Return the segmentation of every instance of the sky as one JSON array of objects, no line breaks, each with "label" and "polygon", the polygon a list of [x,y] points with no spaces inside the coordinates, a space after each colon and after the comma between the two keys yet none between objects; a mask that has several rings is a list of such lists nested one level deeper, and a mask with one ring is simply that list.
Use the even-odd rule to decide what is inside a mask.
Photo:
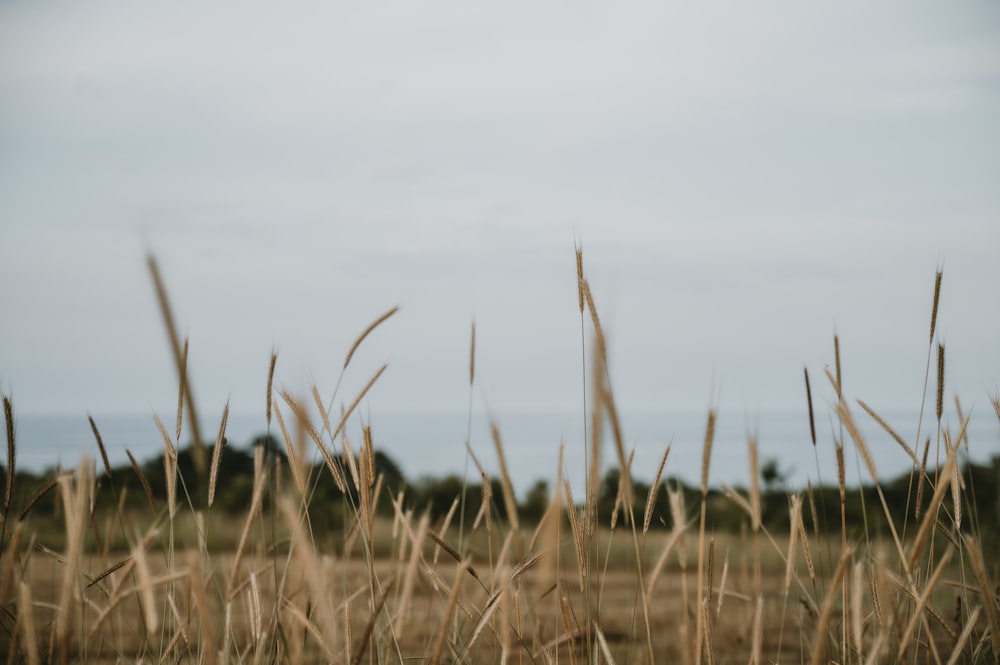
[{"label": "sky", "polygon": [[947,347],[947,392],[982,411],[1000,386],[1000,9],[995,3],[443,2],[387,3],[0,2],[0,388],[23,414],[173,413],[177,381],[146,265],[149,251],[159,262],[180,329],[189,336],[191,385],[203,411],[264,414],[268,356],[277,350],[276,386],[304,396],[314,382],[326,399],[333,394],[349,346],[366,325],[394,305],[401,310],[366,339],[345,372],[337,400],[348,403],[383,362],[389,364],[363,408],[399,411],[465,410],[469,404],[469,327],[477,325],[474,409],[496,413],[581,407],[583,371],[574,246],[583,246],[584,265],[607,336],[612,385],[624,412],[717,408],[746,416],[773,409],[805,409],[802,368],[809,367],[820,409],[833,401],[822,371],[833,363],[833,334],[839,334],[846,394],[882,410],[918,410],[922,398],[935,270],[944,272],[937,337]]}]

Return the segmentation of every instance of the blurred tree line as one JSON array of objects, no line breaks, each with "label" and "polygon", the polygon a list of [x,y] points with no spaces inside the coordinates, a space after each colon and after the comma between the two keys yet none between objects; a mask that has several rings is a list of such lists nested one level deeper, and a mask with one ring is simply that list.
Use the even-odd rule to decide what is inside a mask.
[{"label": "blurred tree line", "polygon": [[[480,482],[464,482],[461,476],[452,474],[439,477],[405,478],[398,464],[384,451],[374,451],[375,476],[382,479],[376,513],[390,517],[394,514],[393,500],[402,493],[402,508],[419,513],[428,510],[433,524],[440,524],[464,489],[465,509],[454,514],[453,525],[463,519],[470,526],[479,512],[484,490]],[[283,444],[268,435],[260,435],[243,448],[227,444],[223,452],[212,511],[241,516],[247,510],[252,492],[255,449],[262,447],[265,465],[280,466],[284,492],[294,491]],[[977,530],[986,543],[1000,544],[1000,456],[990,465],[964,464],[963,528]],[[309,467],[310,517],[313,530],[340,530],[351,523],[358,498],[347,472],[347,494],[338,488],[322,459]],[[112,469],[110,479],[98,463],[95,512],[117,510],[116,502],[121,501],[123,510],[149,510],[146,492],[138,475],[129,463]],[[56,469],[40,474],[17,471],[6,521],[11,522],[30,504],[32,515],[52,515],[60,510],[54,480],[62,470]],[[847,488],[843,509],[849,537],[888,533],[888,525],[874,486]],[[775,532],[787,531],[789,519],[789,488],[777,460],[765,460],[761,468],[761,509],[763,526]],[[838,486],[824,486],[801,492],[805,525],[810,532],[839,533],[841,528],[841,498]],[[673,528],[667,487],[683,495],[687,518],[692,520],[700,509],[701,489],[674,477],[664,480],[655,495],[651,528]],[[915,472],[882,482],[882,490],[899,529],[904,522],[915,524],[918,476]],[[207,481],[197,473],[190,447],[178,452],[178,471],[184,482],[178,482],[177,500],[182,509],[204,510],[207,506]],[[737,531],[749,527],[749,516],[719,488],[708,489],[707,527],[717,531]],[[521,524],[535,524],[543,517],[550,503],[552,489],[547,481],[539,480],[517,501],[518,514]],[[602,478],[597,504],[600,523],[608,525],[618,497],[620,470],[611,467]],[[166,480],[162,454],[140,465],[159,510],[166,505]],[[499,478],[490,478],[492,519],[509,523]],[[642,522],[650,485],[641,479],[633,478],[633,511],[637,521]],[[264,511],[273,508],[276,488],[272,485],[264,496]],[[932,493],[926,483],[920,497],[925,506]],[[6,468],[0,465],[0,486],[6,487]],[[345,472],[348,467],[340,455],[332,458]],[[746,496],[747,490],[738,486],[735,490]],[[935,478],[934,469],[928,469],[928,477]],[[213,452],[211,445],[206,451],[209,460]],[[944,508],[951,511],[950,496]]]}]

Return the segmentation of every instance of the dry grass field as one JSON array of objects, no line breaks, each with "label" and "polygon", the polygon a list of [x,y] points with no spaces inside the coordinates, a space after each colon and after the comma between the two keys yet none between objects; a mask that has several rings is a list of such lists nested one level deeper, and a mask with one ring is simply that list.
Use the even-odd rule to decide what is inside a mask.
[{"label": "dry grass field", "polygon": [[[581,334],[591,328],[588,404],[590,473],[583,496],[575,497],[557,468],[548,507],[539,523],[521,524],[498,433],[494,441],[502,476],[498,496],[485,481],[481,498],[466,505],[460,491],[447,515],[436,519],[382,485],[369,431],[351,441],[344,425],[383,370],[346,400],[341,416],[331,420],[324,405],[338,398],[313,392],[311,406],[266,384],[268,423],[274,417],[286,445],[286,463],[270,464],[258,447],[244,514],[236,519],[214,507],[225,429],[225,415],[214,447],[203,446],[198,458],[206,497],[195,501],[177,465],[182,423],[195,417],[186,383],[186,343],[179,342],[155,262],[150,261],[180,378],[176,423],[158,424],[164,439],[165,495],[156,497],[138,462],[134,466],[148,492],[148,509],[125,508],[124,496],[115,496],[118,510],[95,510],[96,496],[114,482],[95,423],[98,458],[53,479],[20,505],[13,505],[15,473],[6,473],[0,567],[0,659],[14,663],[392,663],[402,665],[452,663],[995,663],[1000,655],[1000,612],[996,555],[983,551],[985,526],[977,521],[958,457],[965,433],[942,430],[944,347],[934,343],[940,272],[935,285],[927,367],[938,366],[936,414],[928,413],[928,429],[940,448],[943,465],[935,470],[900,436],[900,454],[912,459],[912,501],[889,506],[854,415],[863,408],[840,393],[839,351],[826,378],[838,397],[835,416],[845,437],[838,446],[841,506],[845,500],[843,447],[856,447],[879,499],[865,509],[888,527],[877,532],[843,522],[831,531],[820,532],[812,492],[788,496],[788,521],[779,529],[763,523],[755,441],[749,441],[748,492],[720,488],[744,518],[737,533],[715,533],[706,520],[715,413],[707,414],[699,500],[693,503],[661,477],[670,463],[668,450],[647,496],[636,496],[607,368],[602,327],[577,253]],[[331,539],[314,526],[316,467],[332,477],[350,507],[339,537]],[[623,471],[612,511],[599,510],[604,445],[609,446]],[[39,546],[42,501],[51,502],[63,530],[55,548]],[[15,467],[17,445],[12,401],[5,396],[8,472]],[[344,367],[371,330],[393,314],[392,309],[362,332],[347,353]],[[668,498],[669,515],[655,514],[660,493]],[[475,381],[473,332],[469,385]],[[306,464],[313,454],[325,462],[320,468]]]}]

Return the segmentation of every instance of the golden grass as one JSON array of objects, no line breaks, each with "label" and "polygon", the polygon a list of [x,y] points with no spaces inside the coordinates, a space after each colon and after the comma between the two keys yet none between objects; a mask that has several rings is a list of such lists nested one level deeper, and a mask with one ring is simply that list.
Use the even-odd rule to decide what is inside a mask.
[{"label": "golden grass", "polygon": [[[864,530],[859,536],[848,521],[843,439],[835,444],[841,519],[839,533],[821,533],[813,486],[788,496],[787,519],[765,521],[756,440],[748,441],[747,493],[725,486],[721,495],[709,482],[717,411],[708,410],[696,506],[685,505],[685,488],[661,482],[672,447],[666,446],[643,505],[632,497],[631,460],[610,383],[604,335],[577,248],[578,306],[589,309],[595,342],[588,420],[586,495],[578,506],[560,454],[549,504],[537,527],[521,521],[498,424],[491,426],[503,497],[495,498],[481,461],[467,448],[483,483],[480,510],[469,528],[454,497],[443,520],[412,503],[405,487],[382,499],[371,428],[362,426],[360,447],[350,445],[347,421],[386,368],[380,367],[332,423],[316,386],[311,395],[324,427],[314,427],[307,403],[282,390],[272,402],[277,354],[272,351],[266,381],[266,418],[278,421],[293,482],[281,484],[283,465],[266,463],[264,449],[255,449],[253,482],[241,520],[213,511],[229,406],[224,408],[209,471],[207,511],[194,507],[186,489],[178,496],[178,449],[157,415],[152,418],[164,441],[167,502],[162,508],[136,458],[128,454],[152,510],[125,510],[125,491],[116,493],[117,510],[96,511],[94,465],[88,461],[24,494],[14,492],[14,473],[7,474],[0,558],[0,603],[10,621],[0,623],[0,657],[10,662],[299,663],[660,663],[891,662],[990,663],[1000,655],[996,565],[988,559],[959,457],[969,418],[956,433],[938,425],[947,458],[934,474],[927,473],[928,438],[920,463],[912,446],[863,400],[856,403],[897,442],[917,473],[914,527],[907,531],[903,514],[887,503],[873,456],[843,393],[839,336],[834,337],[831,416],[857,449],[880,501],[866,508]],[[346,521],[337,539],[316,529],[306,442],[313,442],[345,501]],[[177,414],[193,413],[186,365],[155,263],[149,264],[180,374]],[[66,530],[59,551],[33,548],[41,499],[57,489],[55,508]],[[620,476],[613,510],[605,508],[600,451],[604,417],[610,424]],[[745,514],[742,532],[716,532],[706,520],[711,504],[729,501]],[[13,401],[3,396],[10,472],[16,468]],[[394,307],[362,331],[345,356],[345,368],[371,331],[396,312]],[[944,393],[944,346],[938,345],[937,417],[940,424]],[[816,444],[812,388],[804,371],[812,444]],[[89,419],[106,474],[112,473],[97,425]],[[299,435],[290,436],[280,402],[294,413]],[[937,272],[931,328],[933,343],[941,278]],[[475,379],[475,323],[470,341],[470,386]],[[669,530],[653,528],[658,518],[671,520]],[[807,498],[813,531],[804,524]],[[498,500],[509,519],[499,522]],[[236,546],[217,549],[221,537]],[[392,520],[378,511],[391,505]],[[884,530],[867,527],[877,517]],[[666,491],[667,510],[656,499]],[[999,419],[1000,399],[991,399]],[[20,518],[6,521],[8,508]]]}]

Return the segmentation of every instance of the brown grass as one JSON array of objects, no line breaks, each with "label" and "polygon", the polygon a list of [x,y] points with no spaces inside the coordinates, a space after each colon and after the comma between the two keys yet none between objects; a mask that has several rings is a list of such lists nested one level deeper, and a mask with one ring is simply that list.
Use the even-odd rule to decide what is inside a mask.
[{"label": "brown grass", "polygon": [[[837,662],[853,665],[887,662],[990,663],[1000,654],[1000,619],[994,591],[998,579],[971,506],[971,488],[957,459],[969,419],[956,434],[942,428],[946,462],[932,477],[916,454],[869,405],[857,402],[895,440],[918,469],[916,528],[900,537],[870,451],[843,393],[838,337],[829,416],[859,451],[882,505],[866,507],[865,519],[886,523],[886,533],[871,528],[860,535],[847,520],[843,440],[836,443],[841,517],[840,533],[821,533],[812,483],[807,492],[814,530],[806,529],[802,494],[789,495],[787,519],[764,521],[756,439],[748,441],[747,493],[723,485],[724,497],[709,482],[717,411],[709,409],[702,449],[699,506],[687,508],[683,488],[660,484],[672,447],[666,446],[646,498],[640,526],[630,488],[630,462],[609,378],[605,342],[577,249],[578,304],[590,308],[596,343],[589,442],[585,501],[577,505],[560,455],[548,508],[538,527],[521,522],[497,424],[492,425],[503,497],[493,497],[485,470],[468,447],[484,489],[478,516],[454,538],[459,496],[436,523],[403,487],[382,498],[370,425],[363,424],[357,457],[348,440],[347,420],[386,368],[379,368],[332,425],[315,385],[311,391],[324,428],[313,427],[306,404],[278,391],[299,422],[299,437],[290,437],[278,402],[271,402],[276,354],[272,352],[267,379],[267,416],[278,420],[294,482],[282,487],[281,466],[264,464],[264,450],[255,450],[253,483],[241,520],[183,505],[169,484],[167,508],[160,508],[139,463],[128,453],[153,512],[126,510],[122,491],[115,511],[96,512],[94,465],[88,462],[44,484],[21,505],[9,473],[4,503],[22,518],[5,524],[0,549],[0,602],[9,620],[0,619],[0,657],[12,662],[271,663],[536,663],[701,663]],[[343,530],[324,534],[314,525],[305,445],[314,442],[345,498]],[[599,418],[609,418],[621,474],[614,511],[598,500],[602,492]],[[31,547],[41,527],[54,519],[42,498],[58,487],[56,510],[65,532],[62,546],[49,551]],[[728,501],[745,513],[741,532],[715,532],[706,519],[712,504]],[[208,504],[214,500],[228,412],[226,405],[210,466]],[[167,476],[177,478],[175,440],[153,415],[162,437]],[[669,531],[654,528],[658,493],[665,489],[672,525]],[[14,468],[13,407],[5,396],[9,469]],[[225,529],[233,533],[231,549],[220,551],[209,544]],[[362,340],[396,308],[366,328],[347,354],[345,366]],[[179,402],[190,400],[183,352]],[[812,440],[816,444],[812,391],[805,371]],[[99,432],[90,420],[106,472],[110,473]],[[941,273],[937,275],[931,333],[933,338]],[[469,373],[474,381],[475,328],[473,324]],[[95,535],[120,531],[116,547]],[[162,310],[166,295],[151,262]],[[500,524],[497,501],[502,501],[510,520]],[[392,520],[378,511],[390,505]],[[922,506],[925,485],[932,498]]]}]

